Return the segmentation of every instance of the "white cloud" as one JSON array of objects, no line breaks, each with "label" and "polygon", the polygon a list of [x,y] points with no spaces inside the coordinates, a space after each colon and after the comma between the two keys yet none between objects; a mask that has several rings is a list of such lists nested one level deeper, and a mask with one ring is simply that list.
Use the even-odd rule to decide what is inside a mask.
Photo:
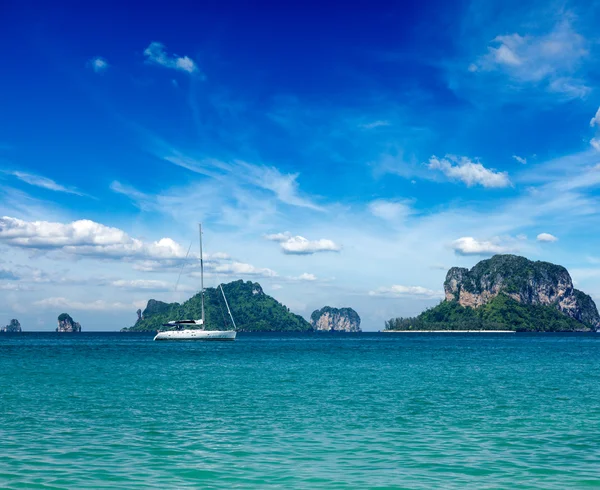
[{"label": "white cloud", "polygon": [[590,125],[591,127],[598,126],[600,127],[600,107],[599,107],[595,115],[590,121]]},{"label": "white cloud", "polygon": [[296,255],[307,255],[322,252],[338,252],[341,250],[341,246],[329,239],[309,240],[301,236],[293,236],[288,232],[280,233],[266,235],[264,238],[268,240],[279,242],[282,250],[285,254]]},{"label": "white cloud", "polygon": [[233,163],[240,168],[235,171],[241,173],[241,177],[254,185],[273,192],[281,202],[295,206],[308,208],[319,211],[323,211],[322,207],[315,204],[308,199],[300,196],[297,179],[299,175],[298,173],[290,174],[282,174],[277,168],[260,165],[251,164],[238,160]]},{"label": "white cloud", "polygon": [[[165,291],[170,291],[174,289],[174,285],[164,281],[157,280],[136,279],[132,280],[117,280],[111,282],[111,286],[117,287],[122,289],[135,290],[142,290]],[[181,289],[180,285],[177,289]]]},{"label": "white cloud", "polygon": [[302,273],[301,275],[296,278],[297,279],[303,281],[316,281],[317,279],[316,275],[315,275],[311,273]]},{"label": "white cloud", "polygon": [[232,263],[221,264],[210,267],[207,268],[218,274],[233,275],[245,275],[265,277],[277,277],[278,275],[276,272],[268,268],[258,268],[250,264],[239,262],[230,262]]},{"label": "white cloud", "polygon": [[166,51],[165,46],[159,42],[153,42],[143,51],[148,63],[160,65],[169,68],[190,73],[194,73],[198,71],[198,68],[192,59],[186,56],[182,57],[175,55],[169,55]]},{"label": "white cloud", "polygon": [[163,238],[157,241],[148,243],[131,237],[120,229],[106,226],[90,220],[80,220],[69,223],[62,223],[42,221],[27,221],[5,216],[0,219],[0,241],[15,247],[43,250],[59,250],[69,254],[117,259],[129,258],[136,259],[167,259],[184,258],[187,250],[170,238]]},{"label": "white cloud", "polygon": [[17,282],[12,282],[8,283],[0,283],[0,290],[7,291],[24,291],[31,290],[31,287]]},{"label": "white cloud", "polygon": [[490,241],[479,241],[472,237],[462,237],[452,242],[451,247],[455,252],[456,254],[463,255],[482,255],[486,256],[489,255],[507,253],[516,251],[514,248],[499,244],[497,239]]},{"label": "white cloud", "polygon": [[97,311],[129,310],[134,311],[139,305],[139,303],[108,302],[103,300],[87,301],[82,301],[72,300],[62,297],[52,297],[34,302],[34,306],[46,309],[65,309],[74,310]]},{"label": "white cloud", "polygon": [[75,189],[65,187],[48,178],[41,176],[19,171],[4,171],[4,173],[11,175],[24,182],[30,185],[54,191],[72,194],[80,196],[84,196],[84,194]]},{"label": "white cloud", "polygon": [[590,145],[597,151],[600,151],[600,139],[596,138],[592,138],[590,141]]},{"label": "white cloud", "polygon": [[476,185],[480,185],[487,188],[503,188],[511,185],[507,172],[496,172],[493,170],[485,168],[481,163],[476,163],[465,157],[448,156],[442,159],[432,156],[429,160],[428,168],[432,170],[439,170],[451,179],[463,181],[469,187]]},{"label": "white cloud", "polygon": [[96,57],[89,60],[88,64],[92,70],[96,73],[102,73],[106,71],[109,67],[108,63],[104,58],[100,57]]},{"label": "white cloud", "polygon": [[571,27],[570,15],[565,14],[552,30],[544,34],[538,35],[514,33],[495,37],[485,54],[469,67],[469,72],[502,72],[516,83],[503,85],[510,89],[518,89],[519,85],[543,86],[547,91],[561,94],[567,98],[583,98],[592,90],[578,75],[579,68],[588,54],[587,41]]},{"label": "white cloud", "polygon": [[266,239],[272,241],[282,242],[286,241],[292,237],[291,233],[286,231],[282,233],[268,234],[263,237]]},{"label": "white cloud", "polygon": [[518,162],[522,164],[527,164],[527,159],[523,157],[521,157],[517,155],[513,155],[512,158],[516,160]]},{"label": "white cloud", "polygon": [[369,296],[397,297],[410,297],[433,298],[443,297],[443,293],[440,291],[436,291],[419,286],[392,285],[391,287],[381,287],[375,290],[369,291]]},{"label": "white cloud", "polygon": [[412,209],[408,201],[399,201],[385,200],[381,199],[370,202],[368,207],[370,212],[375,216],[390,221],[397,221],[406,219],[412,213]]},{"label": "white cloud", "polygon": [[154,144],[160,148],[154,152],[159,158],[196,173],[217,179],[221,179],[225,174],[233,185],[236,181],[243,185],[251,185],[271,192],[283,203],[294,206],[307,208],[318,211],[324,211],[324,208],[314,203],[308,198],[301,195],[298,182],[299,173],[287,174],[283,173],[276,167],[250,163],[240,160],[228,162],[212,158],[197,159],[184,154],[157,139]]},{"label": "white cloud", "polygon": [[541,242],[555,242],[559,239],[558,238],[551,234],[547,233],[541,233],[537,235],[537,240]]},{"label": "white cloud", "polygon": [[377,120],[372,122],[359,125],[360,128],[367,129],[374,129],[380,127],[390,126],[391,124],[389,121],[385,120]]}]

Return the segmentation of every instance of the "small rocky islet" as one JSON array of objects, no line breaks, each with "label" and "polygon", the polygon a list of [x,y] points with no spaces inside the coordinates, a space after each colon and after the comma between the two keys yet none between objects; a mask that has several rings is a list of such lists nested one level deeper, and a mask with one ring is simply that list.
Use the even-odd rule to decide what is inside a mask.
[{"label": "small rocky islet", "polygon": [[71,316],[67,313],[63,313],[58,316],[58,325],[55,332],[69,333],[76,332],[81,332],[81,325],[77,322],[75,322]]},{"label": "small rocky islet", "polygon": [[425,311],[415,318],[394,318],[386,322],[385,326],[387,331],[426,330],[478,330],[547,331],[597,331],[600,327],[600,316],[593,300],[590,296],[574,288],[572,280],[566,268],[548,262],[528,260],[524,257],[512,255],[496,255],[489,259],[483,260],[470,269],[454,267],[448,271],[444,284],[445,299],[438,305]]},{"label": "small rocky islet", "polygon": [[16,319],[12,319],[9,324],[3,327],[0,327],[0,333],[21,333],[22,331],[21,325],[19,321]]},{"label": "small rocky islet", "polygon": [[361,320],[357,312],[353,309],[348,307],[339,309],[326,306],[319,310],[315,310],[311,315],[311,326],[316,331],[361,332],[360,326]]}]

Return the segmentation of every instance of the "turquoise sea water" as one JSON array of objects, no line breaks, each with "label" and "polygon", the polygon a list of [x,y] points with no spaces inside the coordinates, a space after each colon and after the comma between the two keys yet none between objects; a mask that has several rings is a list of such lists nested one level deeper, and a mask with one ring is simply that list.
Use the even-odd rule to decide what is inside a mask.
[{"label": "turquoise sea water", "polygon": [[240,335],[234,343],[157,343],[147,334],[39,334],[0,334],[0,488],[554,488],[558,489],[600,486],[600,335],[554,334],[452,334]]}]

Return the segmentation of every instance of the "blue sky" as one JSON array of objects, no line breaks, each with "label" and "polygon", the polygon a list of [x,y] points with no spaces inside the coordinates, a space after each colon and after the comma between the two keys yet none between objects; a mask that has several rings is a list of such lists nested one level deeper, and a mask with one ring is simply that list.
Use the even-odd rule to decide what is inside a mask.
[{"label": "blue sky", "polygon": [[[133,8],[120,3],[7,2],[0,7],[0,38],[6,47],[0,84],[0,246],[0,319],[19,318],[27,330],[53,330],[56,315],[66,310],[88,330],[114,330],[134,323],[136,310],[151,297],[170,301],[187,299],[198,287],[196,226],[201,220],[205,227],[208,285],[240,278],[261,282],[265,290],[303,316],[324,305],[354,307],[363,319],[363,328],[377,331],[388,317],[414,314],[440,301],[445,271],[453,265],[471,266],[494,253],[510,252],[566,265],[579,287],[600,300],[598,185],[600,181],[599,3],[589,2],[429,2],[422,4],[360,2],[353,4],[262,6],[239,4],[172,2],[160,8]],[[183,262],[183,274],[177,291],[174,286]]]}]

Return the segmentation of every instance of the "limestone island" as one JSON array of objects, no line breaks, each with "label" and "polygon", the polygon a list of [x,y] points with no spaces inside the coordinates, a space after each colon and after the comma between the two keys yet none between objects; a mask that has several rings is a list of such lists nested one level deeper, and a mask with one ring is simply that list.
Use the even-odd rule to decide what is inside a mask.
[{"label": "limestone island", "polygon": [[22,331],[20,323],[17,319],[12,319],[9,324],[4,327],[0,327],[0,333],[21,333]]},{"label": "limestone island", "polygon": [[481,261],[471,269],[454,267],[449,270],[444,283],[445,299],[438,305],[425,311],[415,318],[393,318],[385,323],[385,331],[464,331],[468,330],[534,332],[585,332],[600,330],[600,317],[595,304],[590,296],[574,288],[570,275],[564,267],[547,262],[529,260],[523,257],[512,255],[496,255],[489,259]]},{"label": "limestone island", "polygon": [[315,310],[311,315],[311,325],[314,330],[320,331],[361,332],[360,325],[361,320],[356,311],[348,307],[339,309],[326,306],[319,310]]},{"label": "limestone island", "polygon": [[58,325],[55,332],[81,332],[81,325],[73,320],[73,319],[68,313],[63,313],[58,316]]},{"label": "limestone island", "polygon": [[[244,332],[303,332],[312,331],[311,325],[299,315],[294,314],[284,305],[265,293],[259,283],[248,281],[239,280],[222,285],[237,326],[237,331]],[[167,303],[153,299],[149,300],[145,309],[137,312],[138,318],[134,326],[120,330],[124,332],[155,332],[161,329],[163,323],[176,319],[201,319],[201,296],[199,292],[183,303]],[[205,288],[205,302],[206,330],[224,330],[233,329],[220,290],[213,288]]]}]

